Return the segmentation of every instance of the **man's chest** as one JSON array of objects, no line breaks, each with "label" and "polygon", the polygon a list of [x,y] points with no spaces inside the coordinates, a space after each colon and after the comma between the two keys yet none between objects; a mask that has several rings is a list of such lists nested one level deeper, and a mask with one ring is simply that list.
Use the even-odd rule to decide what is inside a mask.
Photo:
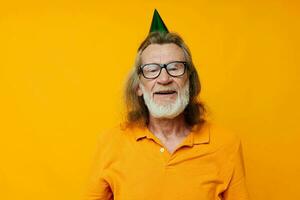
[{"label": "man's chest", "polygon": [[[225,172],[221,172],[217,162],[215,162],[217,154],[211,153],[203,148],[203,151],[199,151],[198,147],[194,148],[190,147],[182,147],[172,154],[166,151],[161,151],[163,147],[154,142],[149,141],[145,141],[126,148],[127,149],[120,149],[120,154],[118,154],[117,162],[112,161],[111,165],[106,170],[108,179],[112,187],[115,199],[129,200],[142,199],[188,199],[192,200],[195,199],[214,200],[219,199],[218,196],[223,190],[226,177]],[[171,144],[171,148],[179,144],[180,142],[176,144]]]}]

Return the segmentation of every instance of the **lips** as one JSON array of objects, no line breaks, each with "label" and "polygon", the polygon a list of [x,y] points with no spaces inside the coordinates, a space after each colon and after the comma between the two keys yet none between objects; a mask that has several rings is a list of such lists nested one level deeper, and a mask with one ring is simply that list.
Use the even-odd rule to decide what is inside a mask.
[{"label": "lips", "polygon": [[169,95],[178,93],[174,90],[163,90],[155,92],[154,93],[154,94],[159,95]]}]

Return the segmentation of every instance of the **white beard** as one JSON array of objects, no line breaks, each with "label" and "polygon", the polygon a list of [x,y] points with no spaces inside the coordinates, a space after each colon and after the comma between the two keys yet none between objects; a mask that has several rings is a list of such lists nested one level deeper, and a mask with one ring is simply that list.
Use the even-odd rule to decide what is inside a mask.
[{"label": "white beard", "polygon": [[151,115],[156,118],[163,118],[172,119],[176,117],[184,111],[189,102],[189,81],[187,81],[183,88],[176,94],[178,94],[176,99],[175,102],[168,104],[164,105],[160,105],[158,104],[153,100],[152,95],[148,93],[145,89],[141,83],[140,85],[141,89],[143,93],[143,98],[148,109]]}]

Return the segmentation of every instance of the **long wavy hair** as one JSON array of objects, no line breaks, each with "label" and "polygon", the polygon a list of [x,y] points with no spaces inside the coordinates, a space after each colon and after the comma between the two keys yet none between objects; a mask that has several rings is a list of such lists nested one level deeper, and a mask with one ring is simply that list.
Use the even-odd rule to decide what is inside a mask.
[{"label": "long wavy hair", "polygon": [[127,82],[125,86],[125,101],[127,109],[126,124],[129,125],[147,125],[149,121],[149,112],[147,107],[142,96],[137,96],[137,90],[139,83],[140,70],[139,69],[141,65],[141,55],[144,49],[146,49],[149,45],[154,44],[166,44],[173,43],[179,46],[183,50],[187,65],[187,71],[189,79],[189,103],[183,112],[185,121],[188,125],[192,126],[197,124],[201,124],[205,122],[205,118],[204,116],[206,111],[203,103],[198,100],[197,97],[200,93],[201,89],[201,86],[198,74],[196,70],[192,61],[192,57],[189,49],[182,39],[178,34],[174,33],[167,33],[153,32],[142,42],[138,49],[137,55],[133,69],[128,78]]}]

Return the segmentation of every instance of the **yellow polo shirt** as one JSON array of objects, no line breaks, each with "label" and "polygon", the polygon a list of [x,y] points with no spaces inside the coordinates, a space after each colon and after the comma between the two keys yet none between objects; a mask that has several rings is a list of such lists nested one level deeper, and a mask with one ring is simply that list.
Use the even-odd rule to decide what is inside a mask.
[{"label": "yellow polo shirt", "polygon": [[245,182],[245,177],[241,146],[240,140],[233,134],[206,122],[201,128],[196,126],[178,147],[175,152],[171,154],[166,150],[157,137],[146,128],[137,127],[133,128],[127,128],[117,127],[100,135],[96,158],[85,198],[85,200],[190,200],[247,200],[248,198]]}]

